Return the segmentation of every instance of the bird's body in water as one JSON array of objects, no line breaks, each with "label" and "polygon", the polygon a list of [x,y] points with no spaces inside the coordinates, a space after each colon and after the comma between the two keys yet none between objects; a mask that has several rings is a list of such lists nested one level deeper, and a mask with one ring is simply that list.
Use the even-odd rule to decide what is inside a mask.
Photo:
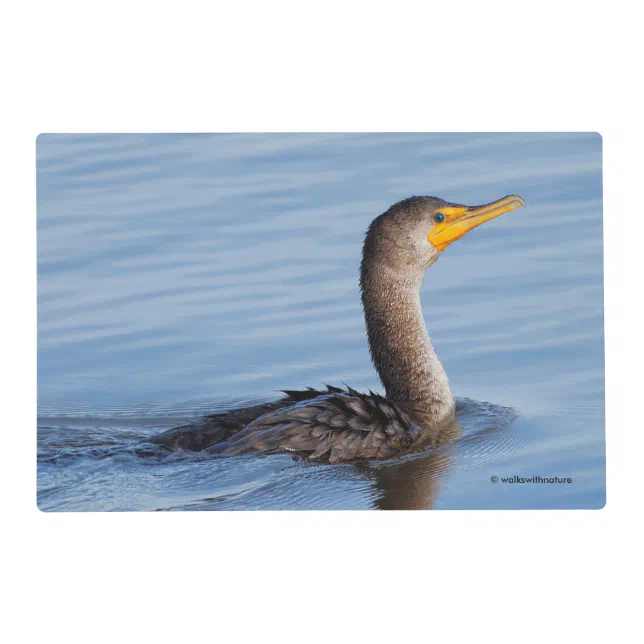
[{"label": "bird's body in water", "polygon": [[483,206],[470,207],[446,202],[434,197],[412,197],[396,204],[372,222],[366,234],[360,271],[360,287],[371,357],[387,396],[328,386],[323,390],[285,391],[286,397],[269,403],[235,410],[207,417],[200,422],[170,430],[153,439],[154,443],[171,450],[209,450],[225,456],[252,453],[292,452],[311,458],[336,462],[392,457],[410,451],[419,445],[439,445],[453,431],[455,405],[446,374],[433,348],[424,322],[420,301],[420,289],[425,273],[448,245],[482,223],[525,204],[519,196],[512,195]]}]

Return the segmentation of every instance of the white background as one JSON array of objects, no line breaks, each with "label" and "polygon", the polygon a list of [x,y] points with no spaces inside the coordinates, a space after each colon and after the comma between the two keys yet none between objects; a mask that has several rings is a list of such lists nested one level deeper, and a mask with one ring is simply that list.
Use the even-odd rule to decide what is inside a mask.
[{"label": "white background", "polygon": [[[1,272],[3,300],[2,331],[2,535],[5,641],[124,642],[193,642],[202,637],[219,641],[439,641],[546,642],[632,639],[641,603],[641,549],[642,370],[642,166],[641,41],[634,3],[540,2],[344,2],[143,3],[30,2],[6,4],[0,22],[2,79]],[[41,132],[305,131],[600,131],[604,140],[608,495],[607,508],[593,512],[290,513],[98,514],[41,514],[36,507],[36,310],[35,137]]]}]

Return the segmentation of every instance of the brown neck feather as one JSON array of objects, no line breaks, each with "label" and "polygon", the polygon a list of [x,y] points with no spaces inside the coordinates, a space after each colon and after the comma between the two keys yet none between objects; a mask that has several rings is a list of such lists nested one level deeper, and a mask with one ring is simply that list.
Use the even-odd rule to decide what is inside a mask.
[{"label": "brown neck feather", "polygon": [[361,268],[361,294],[371,355],[389,399],[402,405],[424,424],[434,425],[454,415],[454,403],[446,374],[433,348],[424,322],[420,301],[420,288],[425,271],[414,266],[401,270],[384,263],[379,263],[365,253]]}]

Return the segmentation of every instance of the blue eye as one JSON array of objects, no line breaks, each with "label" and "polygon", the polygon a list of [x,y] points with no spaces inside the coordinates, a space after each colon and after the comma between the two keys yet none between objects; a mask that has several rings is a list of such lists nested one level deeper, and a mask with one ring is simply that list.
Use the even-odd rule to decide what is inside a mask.
[{"label": "blue eye", "polygon": [[435,213],[433,218],[436,223],[440,223],[444,221],[445,220],[445,216],[443,213],[439,212]]}]

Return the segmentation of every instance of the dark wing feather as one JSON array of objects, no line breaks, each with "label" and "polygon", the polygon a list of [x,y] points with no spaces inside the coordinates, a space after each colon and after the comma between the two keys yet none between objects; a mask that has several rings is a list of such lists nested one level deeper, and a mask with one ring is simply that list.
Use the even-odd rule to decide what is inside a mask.
[{"label": "dark wing feather", "polygon": [[407,450],[420,436],[420,429],[400,407],[373,391],[365,394],[347,386],[345,390],[326,384],[326,390],[284,390],[286,397],[273,402],[229,411],[205,417],[202,421],[171,429],[148,441],[166,449],[198,451],[209,449],[226,456],[253,453],[294,452],[316,459],[327,460],[332,463],[360,459],[386,458]]},{"label": "dark wing feather", "polygon": [[332,393],[343,394],[341,393],[346,393],[340,388],[325,384],[326,391],[317,390],[311,387],[308,387],[304,390],[281,390],[281,392],[286,394],[290,400],[297,402],[305,400],[310,400],[314,398]]},{"label": "dark wing feather", "polygon": [[148,440],[148,442],[173,451],[179,450],[200,451],[229,440],[232,436],[243,429],[255,419],[274,410],[292,406],[297,403],[331,393],[342,393],[341,389],[327,385],[327,391],[316,390],[310,387],[303,391],[295,390],[284,390],[286,397],[273,402],[235,409],[204,417],[199,421],[170,429]]},{"label": "dark wing feather", "polygon": [[232,436],[237,433],[258,417],[284,407],[293,405],[295,401],[284,398],[273,402],[248,407],[244,407],[208,416],[196,422],[167,430],[147,441],[173,451],[179,450],[200,451],[212,446],[226,441]]},{"label": "dark wing feather", "polygon": [[[328,393],[320,392],[294,405],[277,410],[259,417],[229,439],[229,444],[217,452],[223,455],[236,455],[263,452],[297,452],[315,459],[324,459],[332,463],[362,459],[386,458],[407,450],[420,436],[420,429],[401,409],[378,394],[364,394],[348,388],[346,392],[337,393],[328,387]],[[309,392],[295,392],[308,395]]]}]

